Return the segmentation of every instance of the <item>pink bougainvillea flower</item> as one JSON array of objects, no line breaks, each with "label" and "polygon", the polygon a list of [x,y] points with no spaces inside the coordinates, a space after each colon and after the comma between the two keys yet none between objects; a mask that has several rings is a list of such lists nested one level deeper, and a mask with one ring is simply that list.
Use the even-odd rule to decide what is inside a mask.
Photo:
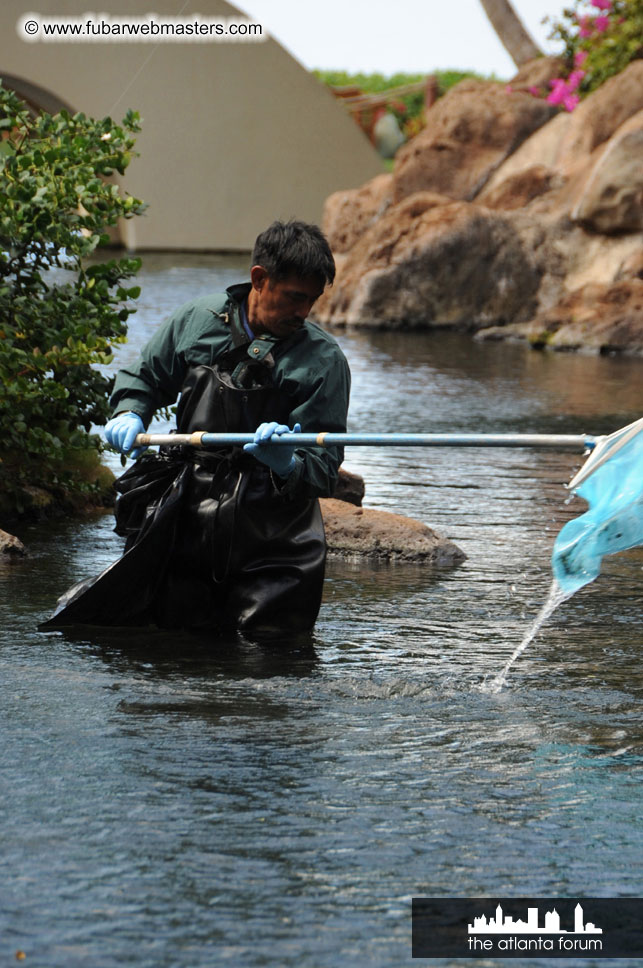
[{"label": "pink bougainvillea flower", "polygon": [[579,25],[579,36],[585,39],[592,36],[593,30],[593,23],[590,17],[585,16],[580,19]]},{"label": "pink bougainvillea flower", "polygon": [[[573,89],[568,82],[561,78],[557,78],[550,81],[552,89],[546,99],[548,103],[555,105],[563,105],[567,111],[572,111],[580,101],[579,95],[573,93]],[[582,76],[585,72],[576,72]]]},{"label": "pink bougainvillea flower", "polygon": [[575,91],[579,86],[586,72],[582,70],[575,70],[570,73],[568,79],[568,90],[571,92]]},{"label": "pink bougainvillea flower", "polygon": [[608,28],[610,21],[608,16],[603,15],[595,18],[594,23],[595,28],[598,32],[602,33]]},{"label": "pink bougainvillea flower", "polygon": [[610,10],[612,5],[612,0],[592,0],[592,6],[602,10]]},{"label": "pink bougainvillea flower", "polygon": [[541,93],[540,87],[536,86],[530,86],[528,89],[529,93],[533,95],[535,97],[539,97]]},{"label": "pink bougainvillea flower", "polygon": [[513,91],[513,89],[511,85],[509,84],[507,84],[505,88],[505,92],[510,95]]},{"label": "pink bougainvillea flower", "polygon": [[584,50],[578,50],[574,57],[574,63],[575,67],[580,68],[583,64],[588,56],[588,52]]},{"label": "pink bougainvillea flower", "polygon": [[569,92],[568,91],[566,82],[562,78],[557,78],[550,81],[550,84],[552,88],[546,99],[548,103],[555,105],[560,105]]}]

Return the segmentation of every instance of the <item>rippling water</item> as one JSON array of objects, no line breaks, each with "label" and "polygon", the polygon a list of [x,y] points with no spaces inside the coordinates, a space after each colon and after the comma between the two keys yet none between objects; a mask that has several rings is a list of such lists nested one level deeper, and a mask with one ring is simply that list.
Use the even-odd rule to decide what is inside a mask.
[{"label": "rippling water", "polygon": [[[0,888],[0,956],[7,965],[20,949],[31,966],[279,966],[410,965],[411,896],[605,896],[642,894],[643,836],[641,832],[643,551],[607,558],[601,577],[560,607],[514,666],[502,693],[481,692],[483,680],[500,672],[550,590],[549,554],[556,532],[583,504],[566,505],[564,488],[582,456],[541,451],[353,448],[345,465],[366,477],[366,504],[418,517],[456,541],[469,557],[458,569],[432,572],[423,567],[329,564],[323,605],[312,646],[272,652],[243,641],[204,642],[174,633],[67,635],[36,632],[61,590],[114,560],[121,550],[109,516],[25,526],[19,532],[31,551],[25,562],[0,565],[1,772],[3,876]],[[642,414],[641,361],[537,354],[516,346],[478,345],[462,335],[339,334],[354,376],[350,430],[608,432]],[[184,300],[239,279],[244,263],[235,258],[156,256],[145,260],[141,305],[118,363],[134,354],[161,318]]]}]

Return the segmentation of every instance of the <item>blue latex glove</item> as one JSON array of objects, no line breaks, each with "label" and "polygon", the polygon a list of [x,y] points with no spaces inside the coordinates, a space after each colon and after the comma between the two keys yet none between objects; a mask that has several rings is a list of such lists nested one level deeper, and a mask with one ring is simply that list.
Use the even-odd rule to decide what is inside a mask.
[{"label": "blue latex glove", "polygon": [[295,466],[294,446],[278,445],[271,445],[266,443],[274,435],[280,436],[285,434],[302,432],[300,424],[296,423],[292,431],[288,426],[279,424],[273,421],[261,424],[256,431],[253,442],[244,445],[244,451],[252,454],[255,458],[268,466],[278,475],[283,478],[287,478]]},{"label": "blue latex glove", "polygon": [[146,448],[138,448],[130,454],[129,453],[134,444],[137,434],[145,432],[145,426],[140,416],[132,411],[118,414],[106,424],[104,434],[107,441],[116,450],[133,458],[137,458]]}]

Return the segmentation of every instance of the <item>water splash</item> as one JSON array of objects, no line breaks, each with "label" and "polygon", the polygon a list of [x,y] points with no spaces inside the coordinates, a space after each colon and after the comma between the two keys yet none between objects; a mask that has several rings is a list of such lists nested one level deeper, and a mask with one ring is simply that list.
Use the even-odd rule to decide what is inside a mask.
[{"label": "water splash", "polygon": [[572,596],[573,592],[564,591],[554,578],[548,596],[542,607],[520,644],[514,651],[499,674],[495,676],[491,682],[484,684],[483,688],[485,692],[498,693],[506,685],[508,672],[516,661],[534,639],[556,609],[565,601]]}]

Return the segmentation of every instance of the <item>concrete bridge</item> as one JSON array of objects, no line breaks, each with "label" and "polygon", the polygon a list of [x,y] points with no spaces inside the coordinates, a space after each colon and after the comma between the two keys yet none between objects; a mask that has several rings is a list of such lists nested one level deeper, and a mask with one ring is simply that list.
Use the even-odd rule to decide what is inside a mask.
[{"label": "concrete bridge", "polygon": [[[45,43],[42,26],[30,36],[25,27],[25,0],[4,0],[2,13],[3,33],[0,72],[3,82],[38,107],[54,112],[63,107],[98,117],[109,115],[119,121],[129,108],[140,112],[143,129],[136,142],[140,157],[134,159],[121,183],[124,189],[150,204],[145,217],[122,222],[120,241],[130,249],[248,250],[258,232],[275,218],[295,217],[319,222],[325,197],[335,190],[357,186],[383,170],[378,154],[332,94],[273,39],[234,42],[149,40],[145,41],[91,35]],[[34,0],[34,21],[46,16],[49,22],[71,18],[83,24],[88,7],[116,21],[120,17],[145,17],[152,10],[159,21],[180,16],[182,23],[224,18],[239,22],[251,19],[223,0],[190,0],[182,6],[175,0],[130,0],[126,5],[114,0],[89,5],[85,0]]]}]

